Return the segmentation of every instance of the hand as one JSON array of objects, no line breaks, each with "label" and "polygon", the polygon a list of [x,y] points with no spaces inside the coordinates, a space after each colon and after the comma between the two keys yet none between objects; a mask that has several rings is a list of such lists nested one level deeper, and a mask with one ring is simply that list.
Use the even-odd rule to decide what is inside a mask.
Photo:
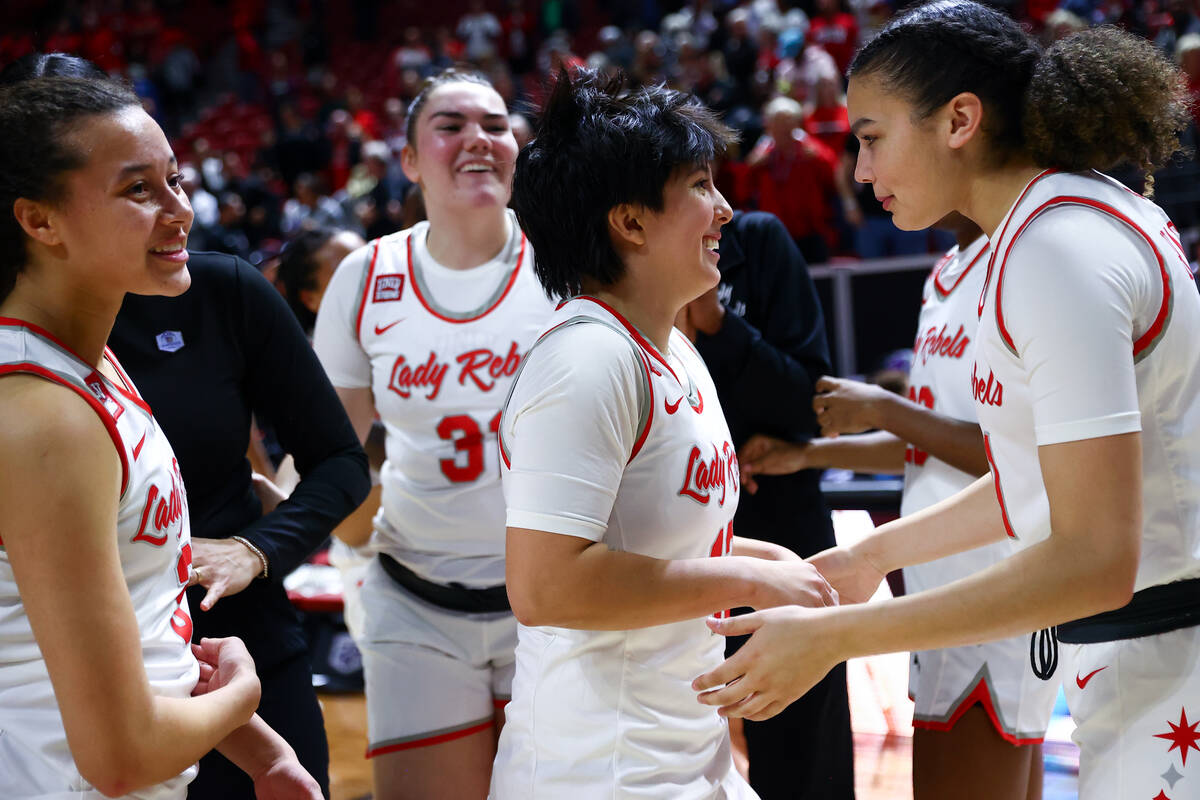
[{"label": "hand", "polygon": [[[689,303],[685,307],[688,319],[693,329],[707,335],[717,334],[723,324],[726,309],[718,298],[719,285],[714,287]],[[689,337],[694,341],[695,335]]]},{"label": "hand", "polygon": [[699,692],[699,703],[718,707],[718,713],[725,717],[742,717],[758,721],[774,716],[814,686],[831,668],[846,658],[836,649],[837,638],[830,622],[835,619],[828,609],[811,609],[789,606],[727,619],[708,618],[708,625],[714,632],[727,636],[754,634],[735,654],[715,669],[695,679],[691,687]]},{"label": "hand", "polygon": [[788,474],[807,468],[808,443],[795,443],[756,433],[739,450],[737,455],[739,464],[741,486],[752,494],[756,493],[758,486],[753,476],[759,474],[777,475]]},{"label": "hand", "polygon": [[276,484],[266,477],[254,471],[251,476],[252,487],[262,506],[262,513],[265,515],[273,511],[287,496]]},{"label": "hand", "polygon": [[193,555],[192,572],[189,585],[202,585],[209,589],[199,606],[206,612],[223,596],[235,594],[245,589],[263,570],[262,562],[249,548],[237,541],[226,539],[193,538],[191,542]]},{"label": "hand", "polygon": [[865,602],[871,598],[885,577],[885,573],[868,560],[851,549],[839,546],[827,549],[807,559],[808,563],[812,564],[837,592],[842,602],[857,603]]},{"label": "hand", "polygon": [[879,416],[881,407],[896,396],[886,390],[874,385],[826,376],[819,379],[815,388],[817,393],[812,402],[823,436],[832,437],[848,433],[859,433],[880,427]]},{"label": "hand", "polygon": [[253,661],[241,639],[234,637],[219,638],[205,638],[191,645],[192,651],[199,663],[200,671],[199,680],[191,695],[198,696],[231,686],[253,697],[256,707],[261,689]]},{"label": "hand", "polygon": [[804,561],[758,559],[752,562],[757,580],[757,589],[751,605],[756,609],[761,609],[787,605],[814,607],[838,605],[837,593],[813,565]]},{"label": "hand", "polygon": [[278,759],[259,774],[252,776],[256,800],[322,800],[320,786],[303,767],[293,753],[290,757]]}]

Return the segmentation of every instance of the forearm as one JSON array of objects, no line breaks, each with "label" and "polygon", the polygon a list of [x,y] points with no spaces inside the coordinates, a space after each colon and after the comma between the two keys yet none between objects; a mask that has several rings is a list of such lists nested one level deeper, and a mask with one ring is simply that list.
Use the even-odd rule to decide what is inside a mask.
[{"label": "forearm", "polygon": [[[522,624],[594,630],[625,630],[701,618],[727,608],[755,605],[755,587],[748,558],[736,557],[667,560],[610,549],[603,543],[592,543],[573,553],[556,553],[552,560],[543,556],[527,564],[521,556],[506,561],[508,591],[514,612]],[[557,534],[509,528],[508,542],[524,537],[553,537]],[[535,548],[536,538],[523,544]]]},{"label": "forearm", "polygon": [[981,430],[977,423],[960,421],[936,412],[898,396],[890,394],[880,401],[876,414],[876,427],[890,432],[900,439],[969,474],[977,476],[987,474],[989,467],[985,455]]},{"label": "forearm", "polygon": [[295,756],[294,750],[281,736],[266,724],[259,715],[254,714],[246,724],[236,729],[221,741],[215,749],[248,775],[253,778],[281,759]]},{"label": "forearm", "polygon": [[734,536],[731,541],[731,554],[735,556],[774,560],[799,559],[798,555],[783,546],[774,543],[756,539]]},{"label": "forearm", "polygon": [[[110,795],[119,795],[167,781],[187,769],[251,717],[258,702],[258,692],[250,693],[234,687],[227,687],[194,697],[182,698],[152,696],[144,715],[128,715],[123,723],[117,722],[105,736],[120,742],[120,746],[102,749],[108,753],[92,768],[87,769],[91,782]],[[72,753],[76,752],[75,744],[71,741]]]},{"label": "forearm", "polygon": [[851,548],[884,574],[899,568],[931,561],[1001,540],[1006,534],[990,476],[983,476],[962,491],[923,510],[881,526]]},{"label": "forearm", "polygon": [[1113,593],[1107,589],[1106,568],[1053,534],[1047,539],[968,577],[936,589],[881,602],[831,608],[835,635],[842,641],[842,651],[846,657],[897,651],[936,649],[976,643],[1028,633],[1114,607]]},{"label": "forearm", "polygon": [[831,468],[846,469],[864,473],[887,474],[900,474],[904,473],[905,442],[890,432],[878,431],[870,433],[813,439],[805,445],[806,462],[809,467],[822,469]]}]

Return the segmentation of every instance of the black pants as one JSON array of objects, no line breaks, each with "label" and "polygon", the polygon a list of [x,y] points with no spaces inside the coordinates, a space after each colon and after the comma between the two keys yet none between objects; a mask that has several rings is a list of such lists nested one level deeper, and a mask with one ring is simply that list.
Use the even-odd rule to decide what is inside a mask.
[{"label": "black pants", "polygon": [[[325,797],[329,798],[329,755],[322,714],[312,684],[311,668],[306,654],[301,653],[260,676],[262,691],[258,714],[296,750],[300,762],[319,784]],[[255,800],[253,782],[243,771],[214,750],[200,760],[198,777],[189,785],[188,800]]]},{"label": "black pants", "polygon": [[750,783],[763,800],[851,800],[855,797],[853,747],[846,684],[846,668],[844,663],[837,666],[807,693],[777,716],[761,722],[745,721],[745,730],[750,762]]},{"label": "black pants", "polygon": [[[854,800],[854,757],[845,667],[843,663],[836,666],[808,692],[776,716],[761,722],[746,720],[744,726],[750,765],[750,784],[763,800]],[[749,637],[734,637],[727,640],[727,655],[731,655],[747,641]],[[738,608],[734,613],[750,611]]]}]

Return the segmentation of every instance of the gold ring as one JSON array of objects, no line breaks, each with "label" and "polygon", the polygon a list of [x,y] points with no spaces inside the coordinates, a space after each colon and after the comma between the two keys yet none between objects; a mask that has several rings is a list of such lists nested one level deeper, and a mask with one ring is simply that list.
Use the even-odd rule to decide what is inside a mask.
[{"label": "gold ring", "polygon": [[201,568],[193,565],[194,584],[200,584],[202,579],[201,572]]}]

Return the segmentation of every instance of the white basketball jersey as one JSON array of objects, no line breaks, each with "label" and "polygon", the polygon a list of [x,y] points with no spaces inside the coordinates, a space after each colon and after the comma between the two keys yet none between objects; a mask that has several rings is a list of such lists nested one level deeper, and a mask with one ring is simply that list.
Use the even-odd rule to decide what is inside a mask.
[{"label": "white basketball jersey", "polygon": [[[1038,446],[1141,430],[1143,459],[1143,540],[1136,589],[1195,575],[1200,567],[1200,346],[1200,299],[1173,225],[1159,207],[1100,173],[1061,173],[1046,170],[1029,184],[998,229],[978,310],[980,321],[971,383],[1008,534],[1023,545],[1043,540],[1050,532],[1050,513],[1038,457]],[[1110,331],[1123,338],[1099,355],[1088,344]],[[1063,256],[1088,247],[1104,249],[1073,260]],[[1084,304],[1075,299],[1082,294],[1101,299]],[[1038,318],[1029,319],[1028,308],[1038,308]],[[1105,319],[1103,328],[1089,321]]]},{"label": "white basketball jersey", "polygon": [[[723,661],[725,640],[710,633],[702,618],[632,630],[601,631],[519,626],[516,673],[493,778],[492,795],[496,800],[575,797],[733,798],[754,796],[732,769],[727,726],[714,709],[697,703],[689,682]],[[638,419],[623,421],[634,446],[614,488],[605,481],[604,494],[616,490],[607,519],[597,521],[593,538],[613,549],[669,560],[728,555],[739,491],[737,459],[716,390],[701,357],[677,329],[671,332],[669,355],[664,356],[615,311],[593,298],[581,297],[561,305],[537,347],[555,351],[558,364],[571,359],[607,359],[620,395],[595,400],[605,407],[629,407]],[[509,524],[559,533],[575,530],[581,505],[572,501],[571,485],[591,494],[584,471],[593,451],[568,440],[567,430],[540,429],[535,419],[524,429],[521,410],[551,391],[556,408],[570,407],[579,393],[542,368],[536,347],[506,407],[501,443]],[[614,435],[601,419],[576,415],[573,426],[607,441]],[[565,489],[553,492],[545,479],[543,455],[578,460],[548,478]],[[628,387],[618,375],[634,375],[641,387]]]},{"label": "white basketball jersey", "polygon": [[[115,385],[42,329],[15,319],[0,318],[0,375],[34,374],[73,390],[93,408],[107,429],[122,463],[122,485],[116,532],[120,561],[135,610],[147,676],[156,695],[187,698],[198,680],[198,665],[189,648],[192,628],[185,592],[191,558],[189,520],[183,484],[171,447],[148,408],[110,350],[104,354],[122,381]],[[5,550],[0,545],[0,798],[100,797],[79,774],[69,750],[62,720],[42,656],[20,601],[20,594]],[[182,797],[195,773],[195,766],[165,783],[128,795],[142,800]]]},{"label": "white basketball jersey", "polygon": [[[428,222],[379,239],[348,257],[336,272],[324,297],[314,338],[317,353],[336,387],[371,387],[377,411],[386,428],[386,461],[381,471],[382,509],[376,519],[377,547],[432,582],[480,587],[504,583],[504,508],[496,444],[501,406],[522,358],[554,309],[534,275],[532,249],[509,211],[510,240],[490,264],[455,273],[433,262],[425,246]],[[470,281],[476,290],[480,281],[491,281],[478,306],[461,311],[448,294],[457,282]]]}]

